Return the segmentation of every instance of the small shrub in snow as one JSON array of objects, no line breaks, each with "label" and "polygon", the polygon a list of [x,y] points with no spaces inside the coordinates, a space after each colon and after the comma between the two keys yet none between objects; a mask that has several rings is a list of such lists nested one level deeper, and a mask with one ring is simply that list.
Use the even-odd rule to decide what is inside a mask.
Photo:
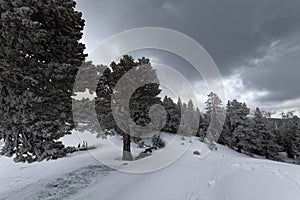
[{"label": "small shrub in snow", "polygon": [[158,136],[154,135],[152,139],[152,142],[153,146],[158,147],[156,148],[161,148],[165,147],[165,142],[161,139],[159,135]]}]

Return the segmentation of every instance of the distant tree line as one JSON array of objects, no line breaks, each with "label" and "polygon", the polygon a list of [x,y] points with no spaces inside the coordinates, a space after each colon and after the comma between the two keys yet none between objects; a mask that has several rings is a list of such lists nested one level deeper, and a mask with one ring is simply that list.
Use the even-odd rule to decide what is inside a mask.
[{"label": "distant tree line", "polygon": [[[194,115],[200,118],[199,123],[196,129],[196,133],[192,134],[199,137],[202,141],[206,138],[213,108],[218,108],[226,113],[225,120],[220,137],[218,138],[217,142],[221,144],[226,145],[235,150],[252,155],[257,155],[266,157],[267,159],[280,160],[284,159],[278,154],[282,153],[286,153],[287,157],[295,160],[299,160],[300,154],[300,118],[292,113],[294,112],[282,113],[282,118],[272,118],[269,112],[262,111],[257,107],[253,114],[250,114],[250,110],[245,103],[239,102],[235,99],[227,103],[226,108],[222,108],[222,103],[218,96],[212,92],[208,95],[208,99],[205,103],[205,112],[200,112],[199,109],[194,107],[192,101],[189,101],[187,106],[184,102],[182,105],[180,98],[177,103],[174,103],[172,99],[168,97],[164,98],[163,102],[168,114],[168,119],[163,131],[171,133],[177,133],[180,125],[180,112],[190,112],[190,116]],[[193,123],[191,119],[188,123]]]}]

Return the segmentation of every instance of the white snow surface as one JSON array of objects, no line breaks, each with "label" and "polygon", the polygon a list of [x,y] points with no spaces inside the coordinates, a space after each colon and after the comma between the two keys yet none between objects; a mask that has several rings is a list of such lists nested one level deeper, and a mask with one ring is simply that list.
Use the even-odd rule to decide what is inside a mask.
[{"label": "white snow surface", "polygon": [[[31,200],[59,200],[63,199],[86,200],[169,200],[283,200],[300,200],[300,166],[289,164],[251,158],[220,145],[205,158],[192,154],[196,150],[201,151],[202,143],[196,138],[187,138],[183,141],[178,139],[178,148],[188,147],[187,151],[175,162],[157,171],[136,174],[123,172],[107,167],[94,158],[90,153],[86,151],[73,153],[62,159],[29,164],[19,163],[14,163],[11,158],[0,156],[0,200],[8,200],[26,199]],[[122,142],[119,136],[110,137],[106,140],[102,139],[95,139],[95,136],[85,133],[85,140],[98,148],[91,151],[99,152],[112,152],[105,143],[111,142],[119,146]],[[159,155],[161,150],[157,150],[150,156],[138,161],[125,162],[113,157],[115,167],[125,168],[146,163],[157,162],[161,159]],[[77,146],[81,139],[76,133],[63,139],[64,144]],[[173,136],[162,134],[163,140],[169,140]],[[133,150],[136,154],[142,150],[133,145]],[[110,155],[114,156],[122,153],[120,149]],[[174,148],[167,145],[164,149]],[[193,141],[189,147],[189,140]]]}]

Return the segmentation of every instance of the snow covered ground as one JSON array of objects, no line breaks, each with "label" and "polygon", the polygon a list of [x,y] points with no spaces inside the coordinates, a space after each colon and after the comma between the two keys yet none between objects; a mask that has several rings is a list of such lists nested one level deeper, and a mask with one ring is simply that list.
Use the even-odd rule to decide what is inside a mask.
[{"label": "snow covered ground", "polygon": [[[250,200],[258,199],[263,200],[298,200],[300,196],[300,166],[259,159],[253,159],[233,151],[223,146],[219,145],[217,149],[204,158],[193,154],[194,150],[201,150],[202,144],[195,138],[191,144],[188,138],[183,141],[178,138],[173,138],[174,145],[167,145],[166,149],[153,152],[152,156],[134,162],[124,162],[117,158],[122,150],[109,149],[108,141],[116,146],[122,143],[119,137],[113,137],[106,140],[95,140],[93,135],[86,134],[85,139],[91,145],[96,145],[97,149],[87,152],[77,152],[62,159],[31,164],[13,163],[12,159],[0,156],[0,199],[7,200],[26,199],[39,200],[43,199],[50,200],[64,199],[85,200],[91,199],[110,200],[151,200],[155,199],[162,200]],[[160,161],[164,152],[176,151],[176,146],[180,149],[187,149],[179,159],[161,169],[146,173],[127,173],[125,169],[136,169],[144,165]],[[122,171],[115,170],[102,164],[91,155],[100,155],[104,153],[113,156],[113,167]],[[66,137],[63,141],[69,145],[77,145],[82,138],[75,135]],[[164,134],[163,139],[170,140],[171,136]],[[134,144],[135,154],[139,151]]]}]

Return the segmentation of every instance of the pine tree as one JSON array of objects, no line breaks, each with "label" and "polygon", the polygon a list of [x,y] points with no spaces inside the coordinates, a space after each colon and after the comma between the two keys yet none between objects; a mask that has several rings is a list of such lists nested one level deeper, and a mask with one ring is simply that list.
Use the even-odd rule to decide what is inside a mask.
[{"label": "pine tree", "polygon": [[275,158],[278,152],[277,153],[277,148],[275,144],[275,137],[272,133],[271,125],[270,123],[263,114],[260,110],[259,108],[256,108],[253,119],[253,124],[252,128],[253,134],[252,141],[254,141],[255,145],[255,149],[252,149],[252,152],[260,155],[264,155],[267,159],[271,158]]},{"label": "pine tree", "polygon": [[196,135],[198,127],[199,121],[199,117],[196,116],[195,112],[196,112],[194,104],[192,100],[191,99],[188,101],[187,108],[188,115],[187,117],[189,121],[190,125],[190,129],[189,134],[192,135]]},{"label": "pine tree", "polygon": [[180,97],[178,97],[177,104],[180,111],[182,107],[182,102]]},{"label": "pine tree", "polygon": [[251,139],[249,135],[250,131],[250,125],[248,117],[250,110],[245,103],[240,103],[235,98],[232,102],[228,101],[226,112],[226,115],[225,126],[223,130],[222,137],[224,141],[224,143],[229,145],[231,148],[236,147],[239,153],[240,152],[242,151],[242,149],[247,150],[251,144]]},{"label": "pine tree", "polygon": [[74,85],[74,89],[73,92],[76,93],[80,92],[84,92],[88,91],[90,95],[95,94],[97,86],[97,84],[104,71],[107,67],[102,65],[94,65],[91,61],[87,61],[82,63],[78,72],[79,76],[76,77],[76,85]]},{"label": "pine tree", "polygon": [[1,0],[1,32],[0,41],[1,45],[0,56],[0,69],[1,73],[0,82],[0,104],[1,136],[5,141],[5,145],[1,153],[9,157],[15,155],[15,161],[30,162],[61,157],[65,155],[64,147],[62,143],[56,140],[68,133],[73,128],[72,111],[72,90],[77,71],[85,57],[83,53],[84,45],[78,42],[81,38],[84,25],[84,21],[80,12],[75,11],[75,4],[74,0],[54,1],[22,0]]},{"label": "pine tree", "polygon": [[283,117],[284,123],[282,127],[281,131],[283,142],[283,147],[286,152],[288,157],[294,159],[298,158],[300,154],[300,119],[295,115],[291,112],[290,112],[286,114],[283,113]]},{"label": "pine tree", "polygon": [[170,133],[174,133],[174,134],[178,132],[178,129],[180,125],[180,119],[181,121],[180,115],[180,111],[178,107],[178,104],[175,104],[171,98],[166,96],[165,96],[163,100],[163,105],[167,113],[167,117],[165,127],[164,125],[163,131]]},{"label": "pine tree", "polygon": [[178,133],[183,136],[182,137],[183,139],[185,135],[188,135],[188,131],[190,131],[191,130],[189,118],[188,120],[188,110],[187,105],[186,103],[182,103],[181,108],[181,121]]},{"label": "pine tree", "polygon": [[[150,107],[154,104],[162,104],[158,95],[160,92],[158,81],[155,70],[151,66],[149,59],[143,58],[135,62],[131,56],[124,55],[119,63],[112,62],[109,68],[105,70],[103,75],[100,80],[96,91],[97,95],[96,102],[96,110],[101,126],[110,131],[112,130],[123,136],[123,160],[132,160],[133,158],[131,152],[131,136],[134,132],[138,136],[143,133],[138,130],[131,127],[130,119],[128,118],[127,113],[130,113],[130,118],[138,125],[142,127],[148,125],[150,122]],[[135,70],[138,75],[130,76],[125,76],[125,84],[120,88],[116,88],[118,81],[131,70]],[[134,88],[134,83],[139,82],[146,79],[152,79],[151,83],[138,88]],[[132,89],[135,92],[131,95],[128,106],[128,102],[124,102],[125,96],[129,94]],[[114,101],[111,100],[112,96],[117,97]],[[118,124],[115,119],[115,118],[121,119]],[[113,106],[115,110],[111,110]]]},{"label": "pine tree", "polygon": [[196,136],[200,138],[201,141],[203,141],[203,140],[205,136],[204,137],[203,124],[203,117],[202,113],[201,113],[199,108],[196,108],[196,110],[194,114],[196,116],[194,117],[199,119],[198,124],[196,130],[197,130],[196,135]]},{"label": "pine tree", "polygon": [[216,93],[212,92],[211,92],[207,95],[208,99],[205,103],[206,107],[205,110],[206,108],[206,113],[209,114],[213,112],[216,112],[221,110],[222,106],[222,102],[221,100]]},{"label": "pine tree", "polygon": [[205,142],[209,145],[209,148],[213,149],[215,145],[219,138],[218,138],[221,133],[218,132],[223,129],[222,128],[224,121],[225,115],[225,111],[222,107],[222,102],[218,95],[212,92],[211,91],[208,95],[208,99],[205,103],[206,106],[206,110],[204,122],[205,124],[206,122],[205,129],[207,133],[206,140]]},{"label": "pine tree", "polygon": [[221,116],[223,113],[222,102],[218,96],[218,95],[212,92],[211,92],[206,96],[208,96],[208,100],[205,103],[205,108],[206,112],[204,115],[204,129],[206,132],[208,128],[212,118],[217,115]]},{"label": "pine tree", "polygon": [[198,130],[199,120],[199,115],[198,117],[195,113],[195,108],[193,103],[191,99],[190,99],[187,104],[185,103],[182,104],[181,109],[181,122],[179,132],[181,135],[186,136],[196,135]]},{"label": "pine tree", "polygon": [[73,115],[75,120],[76,118],[76,130],[81,131],[88,131],[92,133],[97,134],[97,136],[101,136],[101,131],[102,131],[97,120],[97,116],[95,112],[94,113],[95,107],[95,100],[93,99],[83,98],[79,100],[73,98]]},{"label": "pine tree", "polygon": [[[94,95],[95,97],[97,84],[101,76],[106,68],[105,66],[96,66],[91,63],[93,62],[84,62],[81,66],[78,73],[79,74],[76,79],[76,84],[74,87],[73,91],[77,95],[73,99],[72,103],[74,122],[75,120],[77,130],[82,131],[86,130],[97,134],[97,137],[100,137],[103,133],[99,124],[95,110],[95,100]],[[82,92],[89,92],[90,96],[89,98],[77,94]]]}]

